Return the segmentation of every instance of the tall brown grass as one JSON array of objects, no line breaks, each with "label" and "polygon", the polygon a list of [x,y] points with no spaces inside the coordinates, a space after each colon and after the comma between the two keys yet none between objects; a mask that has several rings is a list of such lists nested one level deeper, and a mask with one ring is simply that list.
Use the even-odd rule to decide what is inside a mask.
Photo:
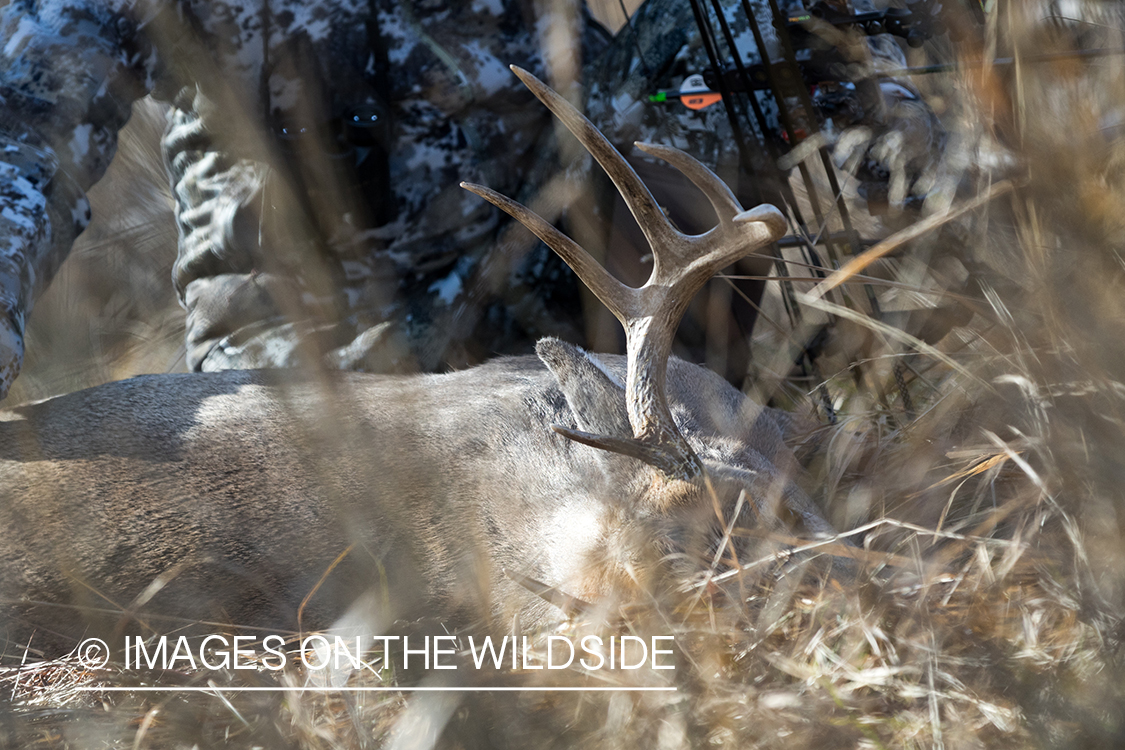
[{"label": "tall brown grass", "polygon": [[[951,134],[943,196],[928,204],[930,227],[822,298],[798,297],[806,312],[804,325],[759,323],[755,346],[760,392],[803,409],[792,436],[808,467],[806,483],[858,547],[833,550],[856,558],[854,574],[830,576],[789,538],[774,556],[715,568],[670,600],[631,603],[609,622],[565,621],[560,632],[676,634],[677,670],[650,679],[676,693],[357,694],[325,693],[79,693],[75,687],[154,684],[303,686],[309,677],[297,667],[282,674],[85,672],[66,660],[0,673],[0,744],[13,747],[474,747],[1113,748],[1125,746],[1125,669],[1121,664],[1125,597],[1125,339],[1125,57],[1035,60],[1042,53],[1121,46],[1122,19],[1104,12],[1093,22],[1044,23],[1042,7],[1002,2],[976,43],[929,45],[928,58],[963,62],[957,72],[924,83]],[[152,164],[151,140],[125,136],[115,193],[136,195],[102,211],[113,222],[91,233],[35,314],[21,394],[29,397],[143,369],[176,367],[177,321],[167,277],[175,239]],[[792,369],[792,352],[821,325],[827,339],[814,368]],[[97,365],[76,375],[59,353],[85,347]],[[535,685],[534,674],[480,675],[482,684]],[[885,315],[877,322],[864,304],[864,283],[876,291]],[[353,685],[392,685],[393,679],[358,673]],[[980,207],[954,218],[955,210],[980,197]],[[792,282],[798,292],[812,292],[812,283]],[[1102,12],[1116,4],[1081,5]],[[155,117],[134,119],[151,130]]]}]

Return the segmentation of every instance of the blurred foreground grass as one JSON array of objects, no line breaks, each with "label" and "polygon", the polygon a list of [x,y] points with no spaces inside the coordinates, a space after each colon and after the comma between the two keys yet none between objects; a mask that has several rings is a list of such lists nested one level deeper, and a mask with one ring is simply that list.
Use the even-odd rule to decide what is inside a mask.
[{"label": "blurred foreground grass", "polygon": [[[933,87],[951,134],[948,168],[958,189],[929,211],[939,219],[1008,178],[1015,187],[908,243],[862,273],[880,295],[890,328],[873,322],[855,282],[827,296],[831,314],[807,308],[804,326],[823,326],[827,342],[811,371],[797,378],[790,347],[806,328],[759,325],[755,352],[762,392],[819,408],[820,421],[794,437],[810,471],[807,482],[839,528],[856,530],[855,576],[827,577],[820,565],[773,537],[774,554],[708,569],[668,600],[627,604],[609,623],[562,622],[559,632],[676,634],[677,670],[647,678],[678,692],[645,694],[156,694],[79,692],[76,687],[167,684],[300,687],[313,678],[297,666],[283,673],[84,671],[69,660],[0,672],[0,693],[12,708],[0,720],[0,739],[5,747],[284,748],[388,747],[780,748],[1125,748],[1125,628],[1125,157],[1122,57],[998,67],[968,66]],[[36,311],[18,401],[138,371],[177,368],[181,329],[168,278],[175,243],[164,184],[153,175],[151,141],[126,135],[115,169],[121,181],[98,186],[121,206],[104,234],[90,233]],[[1031,5],[1001,4],[980,48],[960,50],[970,60],[1121,44],[1120,23],[1046,24]],[[481,675],[486,684],[538,684],[535,673]],[[359,673],[352,685],[391,685],[394,679]],[[567,673],[576,684],[599,684],[589,674]],[[130,126],[156,127],[147,115]],[[531,635],[541,647],[548,632]]]},{"label": "blurred foreground grass", "polygon": [[119,135],[119,152],[103,179],[89,192],[94,221],[78,241],[45,294],[37,300],[26,333],[25,365],[6,402],[10,405],[35,400],[138,374],[185,370],[183,355],[184,315],[172,287],[171,269],[176,256],[176,233],[170,189],[160,153],[159,137],[164,128],[164,107],[148,98],[134,104],[133,116]]}]

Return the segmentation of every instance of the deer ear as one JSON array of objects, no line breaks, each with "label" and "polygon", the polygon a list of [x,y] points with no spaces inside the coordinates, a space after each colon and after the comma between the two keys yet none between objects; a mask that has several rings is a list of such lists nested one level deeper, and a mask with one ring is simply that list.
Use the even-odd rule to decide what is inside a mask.
[{"label": "deer ear", "polygon": [[554,375],[576,419],[578,428],[582,431],[606,436],[627,438],[633,436],[627,414],[624,385],[596,356],[580,348],[555,338],[543,338],[536,344],[536,353]]}]

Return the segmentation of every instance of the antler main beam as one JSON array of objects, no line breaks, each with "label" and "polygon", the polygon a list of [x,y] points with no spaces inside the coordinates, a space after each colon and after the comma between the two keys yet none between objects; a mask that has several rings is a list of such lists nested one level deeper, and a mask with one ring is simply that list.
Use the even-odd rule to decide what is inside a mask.
[{"label": "antler main beam", "polygon": [[461,182],[462,186],[497,206],[525,225],[564,260],[622,324],[626,332],[628,369],[626,387],[627,410],[633,433],[632,439],[594,435],[556,427],[561,434],[580,442],[643,459],[672,477],[689,480],[702,473],[702,464],[675,425],[665,395],[666,370],[675,331],[692,298],[716,271],[779,239],[786,231],[786,220],[777,208],[766,204],[744,211],[731,190],[707,167],[679,149],[637,142],[636,147],[669,163],[685,175],[705,194],[719,218],[719,225],[700,235],[685,235],[673,227],[635,171],[595,127],[569,103],[527,71],[511,65],[513,72],[563,123],[601,165],[622,196],[651,246],[654,261],[651,276],[641,288],[628,287],[614,278],[579,245],[529,209],[485,187]]}]

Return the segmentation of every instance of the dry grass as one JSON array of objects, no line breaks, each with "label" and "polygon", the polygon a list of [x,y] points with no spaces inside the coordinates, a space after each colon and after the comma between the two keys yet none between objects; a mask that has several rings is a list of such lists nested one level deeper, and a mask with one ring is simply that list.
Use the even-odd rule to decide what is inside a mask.
[{"label": "dry grass", "polygon": [[[559,632],[675,634],[678,669],[642,677],[678,689],[673,693],[201,693],[83,692],[78,687],[155,685],[302,686],[316,680],[298,667],[277,673],[83,671],[73,659],[0,671],[0,745],[7,747],[253,748],[422,747],[458,747],[1001,748],[1125,747],[1125,667],[1121,664],[1125,598],[1125,275],[1125,143],[1120,126],[1125,57],[1092,61],[1025,64],[1012,68],[971,67],[931,85],[952,134],[950,170],[960,186],[953,210],[984,194],[1000,179],[1014,179],[1016,188],[914,239],[822,299],[803,297],[830,321],[827,347],[806,376],[791,370],[791,347],[807,326],[759,327],[756,352],[764,390],[776,400],[833,405],[837,421],[795,436],[818,495],[839,528],[860,529],[854,573],[827,577],[814,549],[741,560],[741,569],[720,568],[666,600],[632,603],[610,622],[567,622]],[[174,360],[170,319],[157,315],[151,328],[126,328],[110,345],[72,323],[83,311],[47,312],[43,302],[31,334],[24,395],[81,383],[72,373],[47,367],[52,337],[75,336],[101,351],[105,375]],[[1046,30],[1003,3],[977,54],[998,56],[1120,43],[1120,23]],[[137,287],[102,296],[90,318],[170,294],[166,268],[157,267],[161,290],[131,252],[128,276]],[[867,318],[860,281],[879,290],[890,329]],[[535,685],[538,673],[477,674],[481,684]],[[392,685],[393,678],[353,673],[351,685]],[[88,277],[91,288],[119,278],[120,265]],[[88,279],[74,271],[61,286],[66,300]],[[154,231],[146,237],[172,256],[172,237]],[[596,684],[596,676],[570,671],[565,684]],[[132,245],[130,234],[110,232],[117,246]]]}]

